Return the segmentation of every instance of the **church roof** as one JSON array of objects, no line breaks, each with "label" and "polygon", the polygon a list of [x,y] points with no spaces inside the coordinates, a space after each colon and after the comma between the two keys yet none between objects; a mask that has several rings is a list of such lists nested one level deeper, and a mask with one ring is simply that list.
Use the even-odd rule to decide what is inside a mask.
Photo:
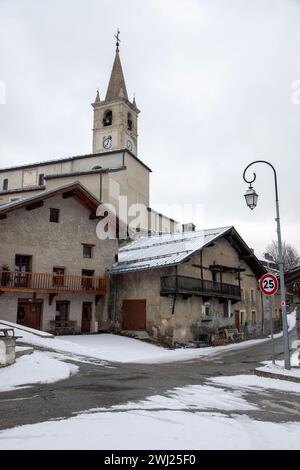
[{"label": "church roof", "polygon": [[105,101],[109,101],[113,100],[117,98],[125,98],[128,102],[128,96],[124,76],[120,59],[119,52],[117,49],[110,78],[106,95]]}]

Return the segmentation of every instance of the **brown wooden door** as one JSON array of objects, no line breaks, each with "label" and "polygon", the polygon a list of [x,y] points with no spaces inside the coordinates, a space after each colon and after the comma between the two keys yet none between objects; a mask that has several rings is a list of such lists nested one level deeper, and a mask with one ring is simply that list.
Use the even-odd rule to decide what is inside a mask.
[{"label": "brown wooden door", "polygon": [[123,300],[123,324],[122,326],[124,330],[146,330],[146,300]]},{"label": "brown wooden door", "polygon": [[41,327],[42,304],[43,303],[31,302],[18,302],[17,322],[18,324],[35,329],[40,329]]},{"label": "brown wooden door", "polygon": [[83,303],[82,310],[82,318],[81,331],[84,333],[90,333],[91,329],[92,311],[92,303]]},{"label": "brown wooden door", "polygon": [[236,327],[239,331],[240,327],[240,315],[239,311],[235,311],[235,329]]}]

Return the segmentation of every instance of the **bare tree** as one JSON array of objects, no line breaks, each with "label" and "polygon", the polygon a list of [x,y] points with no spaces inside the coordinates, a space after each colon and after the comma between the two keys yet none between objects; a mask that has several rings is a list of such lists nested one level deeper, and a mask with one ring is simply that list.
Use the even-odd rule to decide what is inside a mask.
[{"label": "bare tree", "polygon": [[[283,263],[285,272],[295,267],[300,265],[300,256],[296,249],[289,243],[283,242]],[[274,240],[266,249],[266,254],[269,258],[270,256],[274,262],[278,264],[279,259],[278,248],[278,243]]]}]

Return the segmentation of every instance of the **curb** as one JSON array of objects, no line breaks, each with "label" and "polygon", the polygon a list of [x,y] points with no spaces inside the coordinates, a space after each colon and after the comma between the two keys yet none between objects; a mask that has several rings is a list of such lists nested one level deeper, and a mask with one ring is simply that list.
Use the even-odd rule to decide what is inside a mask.
[{"label": "curb", "polygon": [[16,359],[17,359],[23,356],[32,354],[34,352],[34,348],[28,347],[18,350],[16,350],[15,355]]},{"label": "curb", "polygon": [[300,377],[288,376],[289,375],[278,374],[270,372],[264,371],[256,370],[254,371],[255,375],[256,375],[261,377],[270,378],[288,381],[298,383],[300,383]]}]

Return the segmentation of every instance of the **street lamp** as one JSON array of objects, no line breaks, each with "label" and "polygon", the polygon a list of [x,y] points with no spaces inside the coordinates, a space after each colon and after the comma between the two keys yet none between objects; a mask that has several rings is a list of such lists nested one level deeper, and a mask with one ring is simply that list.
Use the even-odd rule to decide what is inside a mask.
[{"label": "street lamp", "polygon": [[244,196],[246,201],[247,206],[252,210],[257,206],[258,195],[250,183],[249,189],[246,192]]},{"label": "street lamp", "polygon": [[278,260],[280,275],[280,287],[281,303],[282,313],[283,333],[284,359],[285,369],[291,369],[290,360],[289,342],[288,331],[286,304],[285,284],[284,277],[283,255],[280,220],[279,202],[276,170],[271,163],[263,160],[259,160],[251,163],[245,168],[243,175],[244,181],[250,185],[245,195],[247,206],[252,210],[256,207],[258,198],[257,194],[251,184],[256,180],[256,174],[253,173],[253,179],[247,179],[246,176],[247,171],[253,164],[261,163],[265,164],[272,168],[274,175],[276,206],[276,216],[278,245]]}]

